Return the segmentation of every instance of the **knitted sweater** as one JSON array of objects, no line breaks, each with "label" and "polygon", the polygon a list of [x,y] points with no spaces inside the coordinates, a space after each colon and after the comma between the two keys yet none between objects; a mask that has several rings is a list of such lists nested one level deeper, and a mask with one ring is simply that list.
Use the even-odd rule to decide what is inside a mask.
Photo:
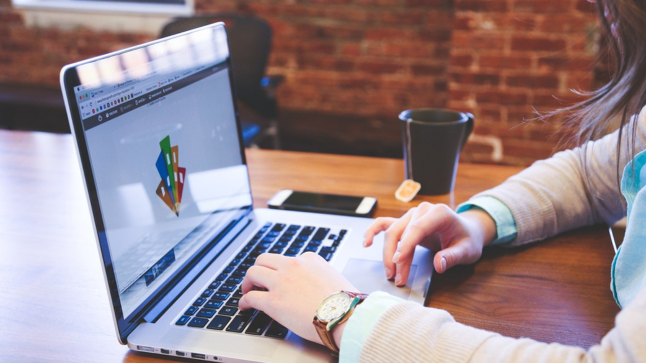
[{"label": "knitted sweater", "polygon": [[[393,305],[382,314],[366,341],[360,356],[360,362],[506,362],[615,362],[646,361],[646,289],[642,289],[632,301],[617,315],[615,327],[596,345],[587,350],[554,343],[547,344],[528,339],[513,339],[458,323],[445,311],[422,307],[414,303],[404,302]],[[622,140],[622,152],[617,166],[617,131],[582,148],[559,152],[549,159],[537,162],[522,172],[510,178],[499,186],[475,196],[489,196],[499,199],[511,210],[518,228],[517,239],[506,246],[520,245],[544,239],[570,229],[602,222],[612,224],[627,214],[618,189],[618,179],[626,164],[631,160],[632,152]],[[634,144],[634,151],[646,150],[646,112],[644,108],[633,124],[638,128]],[[630,139],[625,132],[623,140]]]}]

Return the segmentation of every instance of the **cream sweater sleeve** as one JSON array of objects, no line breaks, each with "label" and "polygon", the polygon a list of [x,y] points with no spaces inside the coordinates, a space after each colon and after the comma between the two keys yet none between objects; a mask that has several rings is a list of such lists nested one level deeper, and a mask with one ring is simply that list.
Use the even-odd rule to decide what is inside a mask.
[{"label": "cream sweater sleeve", "polygon": [[646,362],[646,289],[642,289],[639,295],[623,310],[617,315],[614,328],[596,345],[587,350],[555,343],[549,344],[538,342],[531,339],[513,339],[458,323],[445,311],[421,306],[415,303],[405,302],[393,306],[382,315],[362,349],[359,361],[368,363],[391,362],[450,362],[454,363],[467,362],[521,362],[525,363],[540,362]]},{"label": "cream sweater sleeve", "polygon": [[577,148],[557,153],[551,158],[540,161],[496,187],[475,196],[491,196],[503,202],[512,212],[518,229],[517,239],[506,246],[519,245],[547,238],[567,230],[602,222],[613,224],[627,214],[619,189],[618,180],[625,166],[631,160],[632,152],[628,146],[628,139],[637,152],[646,148],[646,107],[632,124],[637,127],[637,136],[633,143],[630,130],[625,130],[622,137],[622,154],[617,166],[617,146],[618,132],[612,133],[596,141],[588,143],[585,148]]}]

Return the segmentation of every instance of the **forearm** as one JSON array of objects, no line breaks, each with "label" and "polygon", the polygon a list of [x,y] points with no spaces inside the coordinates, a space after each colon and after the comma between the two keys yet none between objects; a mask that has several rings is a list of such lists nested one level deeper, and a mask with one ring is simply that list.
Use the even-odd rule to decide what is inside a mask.
[{"label": "forearm", "polygon": [[[528,339],[517,339],[504,337],[499,334],[478,329],[458,323],[445,311],[437,309],[427,308],[411,302],[402,302],[392,306],[380,315],[377,323],[371,330],[362,350],[358,360],[362,362],[483,362],[579,362],[588,361],[603,362],[626,361],[646,355],[646,348],[643,344],[643,337],[646,330],[646,289],[643,289],[639,297],[618,315],[615,328],[608,333],[599,344],[588,349],[558,344],[547,344]],[[352,317],[348,323],[352,325]]]}]

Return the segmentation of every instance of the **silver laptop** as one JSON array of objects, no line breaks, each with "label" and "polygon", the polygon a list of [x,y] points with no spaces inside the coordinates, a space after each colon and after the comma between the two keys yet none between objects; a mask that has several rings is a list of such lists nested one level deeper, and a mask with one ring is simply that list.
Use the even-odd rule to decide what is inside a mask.
[{"label": "silver laptop", "polygon": [[306,251],[318,253],[343,274],[362,292],[382,290],[412,301],[424,302],[432,272],[431,253],[421,247],[416,253],[408,285],[399,289],[385,279],[381,260],[383,240],[379,235],[374,247],[362,248],[362,236],[372,219],[254,208],[234,94],[226,31],[222,22],[209,26],[67,66],[61,71],[61,84],[83,174],[118,339],[132,350],[169,356],[221,362],[279,362],[330,361],[330,356],[324,347],[303,340],[260,311],[240,311],[237,306],[241,293],[238,285],[258,254],[266,252],[295,256]]}]

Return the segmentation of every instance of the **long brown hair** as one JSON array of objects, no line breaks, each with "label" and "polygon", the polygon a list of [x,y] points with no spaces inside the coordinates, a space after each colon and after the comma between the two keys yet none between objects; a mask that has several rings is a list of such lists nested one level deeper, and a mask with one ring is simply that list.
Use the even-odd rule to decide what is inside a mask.
[{"label": "long brown hair", "polygon": [[608,54],[612,58],[609,63],[614,65],[610,71],[610,79],[608,83],[596,90],[589,92],[578,91],[581,95],[586,96],[585,100],[571,106],[560,109],[558,113],[567,115],[566,124],[576,130],[573,141],[577,144],[596,139],[606,134],[620,118],[620,129],[629,121],[628,116],[638,114],[640,110],[646,103],[646,0],[597,0],[597,6],[604,40],[607,45],[601,56]]},{"label": "long brown hair", "polygon": [[635,154],[634,150],[637,122],[631,122],[633,115],[637,115],[646,104],[646,0],[597,0],[596,4],[606,47],[599,56],[610,56],[610,81],[596,90],[589,92],[578,91],[579,94],[587,98],[583,101],[551,113],[545,116],[565,115],[564,126],[573,132],[568,144],[583,145],[584,149],[587,141],[598,139],[618,127],[617,158],[617,175],[619,183],[619,168],[622,149],[622,139],[626,138],[625,142],[627,150],[622,150],[631,156]]}]

